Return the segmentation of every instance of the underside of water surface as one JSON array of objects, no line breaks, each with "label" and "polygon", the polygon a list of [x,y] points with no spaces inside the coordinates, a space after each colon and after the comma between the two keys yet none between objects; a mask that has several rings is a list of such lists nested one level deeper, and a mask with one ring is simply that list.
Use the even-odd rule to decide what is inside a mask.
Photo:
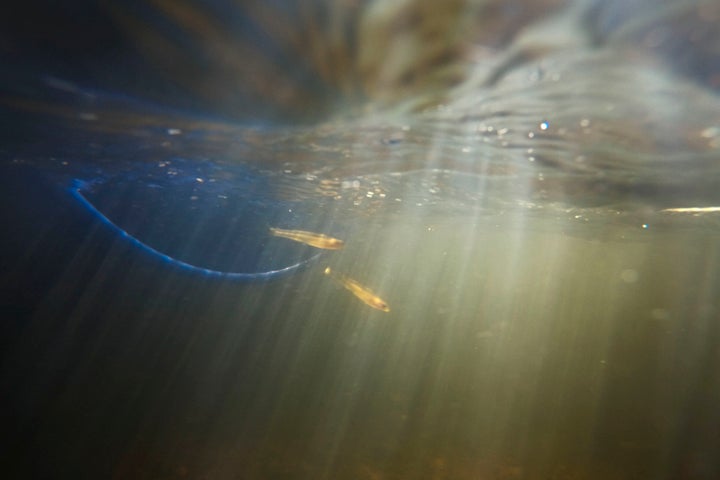
[{"label": "underside of water surface", "polygon": [[[720,65],[720,4],[709,0],[507,0],[119,1],[84,0],[70,4],[32,0],[10,7],[0,20],[0,184],[2,195],[0,379],[1,408],[9,414],[0,474],[9,478],[218,479],[714,479],[720,477],[720,376]],[[272,234],[274,227],[343,240],[342,250],[324,250]],[[372,307],[372,299],[385,301],[387,311]]]}]

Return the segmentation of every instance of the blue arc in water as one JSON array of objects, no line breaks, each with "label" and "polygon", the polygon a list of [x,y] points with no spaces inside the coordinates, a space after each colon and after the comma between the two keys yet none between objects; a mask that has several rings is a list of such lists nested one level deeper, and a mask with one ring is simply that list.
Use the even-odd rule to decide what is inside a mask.
[{"label": "blue arc in water", "polygon": [[280,268],[256,272],[238,272],[217,270],[196,265],[180,260],[160,251],[145,243],[116,224],[104,214],[83,194],[82,190],[87,188],[89,183],[79,179],[74,179],[70,188],[71,195],[91,214],[115,233],[135,248],[176,268],[194,274],[220,279],[245,282],[258,282],[271,280],[294,273],[315,262],[322,256],[323,252],[317,253],[307,258]]}]

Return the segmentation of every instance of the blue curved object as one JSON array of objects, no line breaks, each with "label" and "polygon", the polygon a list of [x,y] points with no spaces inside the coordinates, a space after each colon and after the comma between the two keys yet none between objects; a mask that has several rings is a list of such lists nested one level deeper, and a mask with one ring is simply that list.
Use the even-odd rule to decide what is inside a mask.
[{"label": "blue curved object", "polygon": [[191,273],[221,279],[245,282],[257,282],[270,280],[295,273],[305,267],[319,259],[323,252],[318,253],[308,258],[282,268],[258,272],[234,272],[211,269],[191,264],[178,259],[164,253],[143,242],[117,225],[92,204],[83,194],[82,190],[90,184],[80,179],[74,179],[70,191],[71,195],[89,212],[118,235],[134,247],[172,266]]}]

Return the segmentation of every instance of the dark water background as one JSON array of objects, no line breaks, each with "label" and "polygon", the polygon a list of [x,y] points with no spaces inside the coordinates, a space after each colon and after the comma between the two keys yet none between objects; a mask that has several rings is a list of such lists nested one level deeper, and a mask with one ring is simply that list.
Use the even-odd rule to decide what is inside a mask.
[{"label": "dark water background", "polygon": [[[393,7],[377,2],[206,2],[81,2],[70,7],[36,1],[12,8],[2,21],[1,172],[3,234],[0,242],[2,478],[385,479],[712,479],[720,477],[720,305],[720,217],[717,211],[720,177],[717,36],[720,11],[714,2],[457,2],[445,7]],[[69,195],[74,179],[84,180],[86,197],[120,227],[173,257],[214,269],[253,272],[282,267],[315,254],[308,248],[268,236],[268,226],[299,228],[333,234],[347,241],[343,251],[326,253],[296,274],[268,282],[238,282],[188,273],[137,250]],[[390,304],[389,314],[370,309],[321,273],[327,265],[364,283]],[[682,207],[706,208],[699,212],[672,211]],[[425,46],[407,52],[396,45]]]}]

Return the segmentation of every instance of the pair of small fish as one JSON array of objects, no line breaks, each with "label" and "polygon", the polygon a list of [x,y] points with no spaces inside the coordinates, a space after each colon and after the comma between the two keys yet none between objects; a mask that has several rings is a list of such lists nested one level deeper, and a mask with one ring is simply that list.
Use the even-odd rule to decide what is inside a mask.
[{"label": "pair of small fish", "polygon": [[[317,233],[299,230],[288,230],[276,228],[270,228],[270,232],[275,236],[288,239],[321,249],[338,250],[344,248],[344,241],[324,234]],[[388,313],[390,309],[386,302],[355,280],[332,271],[328,266],[324,271],[325,274],[341,285],[366,304],[374,308]]]}]

